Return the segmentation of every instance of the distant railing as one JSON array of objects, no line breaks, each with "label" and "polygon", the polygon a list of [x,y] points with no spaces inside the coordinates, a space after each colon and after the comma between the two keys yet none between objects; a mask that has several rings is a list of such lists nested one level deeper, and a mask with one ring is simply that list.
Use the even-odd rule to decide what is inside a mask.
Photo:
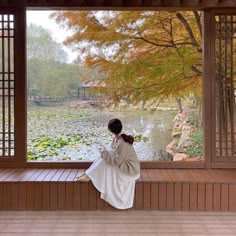
[{"label": "distant railing", "polygon": [[81,97],[75,96],[59,98],[54,97],[50,97],[34,96],[29,96],[27,100],[33,104],[37,105],[41,105],[44,103],[56,103],[72,101],[80,101],[84,103],[90,104],[91,105],[102,104],[106,103],[105,99],[101,97],[89,96],[91,97]]}]

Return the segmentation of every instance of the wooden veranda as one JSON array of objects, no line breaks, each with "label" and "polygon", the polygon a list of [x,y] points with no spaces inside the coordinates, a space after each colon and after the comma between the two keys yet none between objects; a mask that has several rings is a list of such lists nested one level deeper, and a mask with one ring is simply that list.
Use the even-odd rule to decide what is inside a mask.
[{"label": "wooden veranda", "polygon": [[[75,177],[82,168],[86,168],[92,163],[86,162],[27,162],[27,105],[26,50],[26,9],[55,10],[61,10],[65,9],[78,10],[157,10],[174,11],[187,10],[202,11],[203,57],[203,95],[204,162],[142,162],[142,178],[137,181],[134,210],[141,210],[231,211],[236,210],[236,176],[235,171],[236,165],[235,80],[235,53],[236,39],[235,35],[236,21],[236,0],[230,0],[93,0],[0,0],[0,7],[0,96],[0,118],[1,122],[0,139],[0,210],[94,210],[98,209],[105,210],[111,207],[100,200],[96,191],[90,183],[75,183]],[[224,112],[219,112],[223,108]]]},{"label": "wooden veranda", "polygon": [[48,211],[38,212],[20,211],[22,212],[10,211],[0,211],[0,218],[1,225],[0,236],[34,236],[38,235],[43,236],[57,236],[61,235],[74,236],[122,236],[155,236],[159,235],[164,236],[210,236],[208,235],[220,236],[224,235],[233,236],[236,234],[236,213],[228,213],[216,212],[212,213],[192,212],[170,212],[119,211],[89,211],[91,212],[71,211],[50,212]]}]

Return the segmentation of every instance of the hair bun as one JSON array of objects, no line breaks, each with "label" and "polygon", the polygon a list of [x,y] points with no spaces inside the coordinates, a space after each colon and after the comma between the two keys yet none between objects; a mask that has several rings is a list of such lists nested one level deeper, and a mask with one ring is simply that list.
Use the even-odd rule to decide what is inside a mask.
[{"label": "hair bun", "polygon": [[134,140],[134,139],[131,135],[121,134],[121,136],[124,140],[124,141],[129,143],[132,144],[133,144]]}]

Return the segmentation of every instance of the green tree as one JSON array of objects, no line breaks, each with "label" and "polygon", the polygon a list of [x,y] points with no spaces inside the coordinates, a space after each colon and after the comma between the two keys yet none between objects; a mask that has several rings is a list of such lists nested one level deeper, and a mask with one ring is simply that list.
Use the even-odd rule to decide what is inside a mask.
[{"label": "green tree", "polygon": [[27,28],[27,58],[29,59],[52,60],[60,62],[67,62],[68,58],[68,57],[65,51],[63,50],[62,45],[54,40],[51,35],[52,35],[50,31],[46,29],[39,25],[36,25],[31,23]]},{"label": "green tree", "polygon": [[79,87],[81,77],[84,72],[83,68],[75,64],[67,64],[67,56],[66,52],[62,48],[63,45],[56,42],[52,37],[50,31],[40,26],[30,24],[27,29],[27,65],[28,87],[28,94],[32,96],[41,96],[60,97],[75,96],[77,92],[77,88]]}]

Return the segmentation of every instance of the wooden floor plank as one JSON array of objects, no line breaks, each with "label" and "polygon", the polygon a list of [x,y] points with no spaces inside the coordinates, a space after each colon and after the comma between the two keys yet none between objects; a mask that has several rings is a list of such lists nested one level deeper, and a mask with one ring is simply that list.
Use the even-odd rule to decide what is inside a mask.
[{"label": "wooden floor plank", "polygon": [[143,209],[146,210],[150,210],[151,206],[151,182],[150,178],[148,174],[148,172],[145,168],[144,170],[142,170],[143,187],[143,194],[142,192],[143,198]]},{"label": "wooden floor plank", "polygon": [[51,181],[51,180],[57,172],[57,169],[51,169],[48,174],[44,177],[43,181],[46,182],[47,181]]},{"label": "wooden floor plank", "polygon": [[225,184],[223,182],[221,185],[221,194],[220,198],[221,202],[220,207],[221,205],[221,211],[229,211],[229,184]]},{"label": "wooden floor plank", "polygon": [[209,174],[209,179],[213,182],[215,183],[220,182],[222,182],[221,177],[217,172],[216,170],[209,169],[207,172],[208,176]]},{"label": "wooden floor plank", "polygon": [[[219,183],[234,183],[236,180],[236,175],[233,170],[229,170],[213,169],[209,170],[201,169],[195,169],[191,170],[183,169],[143,169],[141,172],[141,177],[139,181],[148,181],[181,182],[205,182],[212,183],[210,182]],[[30,175],[36,181],[42,181],[40,180],[49,181],[63,181],[64,178],[67,181],[75,181],[75,175],[79,175],[82,170],[76,169],[70,170],[72,169],[55,169],[19,169],[0,169],[0,181],[31,181]],[[34,175],[38,175],[36,179]]]},{"label": "wooden floor plank", "polygon": [[[97,203],[96,201],[97,209],[98,210],[104,210],[105,208],[105,202],[102,198],[101,200],[100,194],[101,196],[101,193],[97,191],[97,195],[96,193],[97,197],[96,195],[97,199]],[[135,199],[134,200],[135,202]]]},{"label": "wooden floor plank", "polygon": [[10,169],[0,169],[0,178],[8,172],[12,170]]},{"label": "wooden floor plank", "polygon": [[167,169],[160,169],[159,171],[163,177],[166,182],[173,182],[173,178],[172,177],[169,173]]},{"label": "wooden floor plank", "polygon": [[34,185],[34,206],[35,210],[38,210],[42,209],[43,203],[43,187],[42,182],[35,182]]},{"label": "wooden floor plank", "polygon": [[42,197],[43,195],[42,204],[42,210],[49,210],[50,208],[50,184],[47,182],[43,182],[42,187]]},{"label": "wooden floor plank", "polygon": [[205,205],[206,203],[205,207],[206,211],[212,211],[213,209],[213,184],[209,183],[207,183],[206,186],[206,198],[205,202],[206,200]]},{"label": "wooden floor plank", "polygon": [[66,169],[58,169],[55,175],[53,175],[53,176],[50,180],[50,182],[55,182],[59,181],[60,177],[61,177],[65,170]]},{"label": "wooden floor plank", "polygon": [[213,210],[216,211],[220,211],[221,207],[221,187],[220,183],[216,184],[216,182],[213,186]]},{"label": "wooden floor plank", "polygon": [[57,182],[53,182],[55,181],[51,182],[50,181],[49,197],[49,201],[50,205],[49,205],[51,210],[57,210],[58,208],[58,186]]},{"label": "wooden floor plank", "polygon": [[151,210],[158,210],[159,208],[159,184],[157,183],[151,183],[151,201],[150,199],[151,203],[150,206]]},{"label": "wooden floor plank", "polygon": [[155,174],[153,169],[148,169],[147,171],[149,178],[151,182],[156,182],[157,180],[157,176]]},{"label": "wooden floor plank", "polygon": [[146,210],[150,210],[151,208],[151,183],[144,182],[143,185],[143,209]]},{"label": "wooden floor plank", "polygon": [[142,180],[144,182],[150,182],[151,181],[149,176],[148,171],[147,169],[143,169],[141,172]]},{"label": "wooden floor plank", "polygon": [[73,183],[77,175],[78,171],[77,169],[72,169],[69,174],[67,178],[66,179],[66,187],[65,185],[66,191],[65,189],[66,193],[66,196],[65,209],[69,210],[73,210],[74,206],[74,183]]},{"label": "wooden floor plank", "polygon": [[182,210],[185,211],[189,211],[190,207],[190,184],[188,183],[183,183],[182,186]]},{"label": "wooden floor plank", "polygon": [[235,198],[236,194],[236,184],[230,184],[229,187],[229,210],[232,211],[236,211],[236,196]]},{"label": "wooden floor plank", "polygon": [[189,201],[190,205],[190,211],[196,211],[197,209],[198,196],[198,192],[197,183],[195,183],[191,182],[189,187],[190,187],[189,193],[190,199]]},{"label": "wooden floor plank", "polygon": [[43,169],[39,176],[35,179],[35,182],[39,182],[44,180],[50,172],[52,170],[50,169]]},{"label": "wooden floor plank", "polygon": [[69,175],[66,180],[67,181],[71,181],[72,183],[75,179],[79,170],[77,169],[72,169]]},{"label": "wooden floor plank", "polygon": [[105,212],[97,211],[85,211],[81,212],[75,211],[42,211],[33,212],[25,211],[18,212],[12,211],[0,211],[0,235],[5,236],[25,235],[30,236],[38,235],[43,236],[66,235],[71,236],[73,235],[88,236],[96,235],[101,236],[108,236],[112,235],[121,236],[144,236],[142,235],[153,236],[161,235],[168,236],[194,236],[198,235],[204,236],[215,235],[213,236],[227,235],[232,236],[236,235],[236,214],[228,213],[224,213],[224,214],[216,212],[213,214],[201,212],[176,212],[170,211],[166,212],[130,211],[109,211]]},{"label": "wooden floor plank", "polygon": [[2,209],[5,210],[10,210],[11,208],[11,184],[6,182],[4,182],[3,185],[3,200],[2,207],[3,205]]},{"label": "wooden floor plank", "polygon": [[205,201],[206,191],[206,187],[205,183],[200,182],[200,183],[197,184],[197,210],[200,211],[205,211]]},{"label": "wooden floor plank", "polygon": [[38,169],[30,176],[29,177],[27,180],[27,182],[31,182],[30,181],[34,182],[40,175],[43,171],[43,169]]},{"label": "wooden floor plank", "polygon": [[[174,210],[174,184],[172,176],[170,175],[167,169],[161,169],[160,172],[164,178],[166,182],[166,210]],[[160,189],[160,193],[161,195],[161,191]]]},{"label": "wooden floor plank", "polygon": [[11,186],[11,193],[10,200],[11,198],[10,208],[13,210],[18,210],[19,208],[19,184],[17,183],[12,183],[10,184]]},{"label": "wooden floor plank", "polygon": [[28,169],[24,170],[24,171],[20,177],[18,181],[22,182],[27,181],[32,177],[32,175],[36,173],[37,170],[38,172],[38,169]]},{"label": "wooden floor plank", "polygon": [[167,169],[168,174],[171,176],[172,180],[172,181],[176,183],[177,182],[181,182],[181,180],[177,174],[176,175],[175,169]]},{"label": "wooden floor plank", "polygon": [[13,174],[15,174],[13,173],[17,170],[15,169],[10,169],[9,171],[5,172],[4,173],[4,174],[0,176],[0,182],[4,181],[4,180]]},{"label": "wooden floor plank", "polygon": [[63,173],[60,177],[58,181],[61,182],[65,182],[69,176],[71,172],[72,169],[65,169]]},{"label": "wooden floor plank", "polygon": [[181,211],[182,207],[182,183],[178,182],[174,183],[174,208],[177,211]]},{"label": "wooden floor plank", "polygon": [[142,210],[143,208],[143,184],[142,182],[138,182],[136,183],[135,192],[135,209],[138,210]]},{"label": "wooden floor plank", "polygon": [[35,209],[34,204],[35,203],[34,198],[35,194],[34,196],[35,193],[34,184],[33,182],[27,182],[26,187],[26,209],[29,210]]},{"label": "wooden floor plank", "polygon": [[66,182],[65,185],[65,209],[68,210],[73,210],[74,198],[73,199],[74,195],[74,188],[73,188],[74,186],[72,182]]},{"label": "wooden floor plank", "polygon": [[22,174],[22,172],[23,174],[25,170],[23,169],[16,169],[12,174],[2,181],[7,182],[11,182],[18,181]]},{"label": "wooden floor plank", "polygon": [[73,197],[74,201],[73,204],[73,208],[76,210],[80,210],[81,208],[81,200],[82,196],[81,191],[81,183],[77,181],[75,181],[73,185],[73,190],[74,188],[73,194],[74,192]]},{"label": "wooden floor plank", "polygon": [[159,182],[163,182],[161,181],[165,182],[166,181],[162,174],[161,175],[160,169],[154,169],[154,172],[157,178],[158,183]]},{"label": "wooden floor plank", "polygon": [[166,182],[160,182],[159,185],[159,210],[163,211],[167,209],[167,186]]},{"label": "wooden floor plank", "polygon": [[0,212],[3,208],[3,183],[0,182]]},{"label": "wooden floor plank", "polygon": [[88,209],[91,210],[96,210],[97,208],[97,194],[96,196],[97,191],[95,187],[93,186],[92,182],[89,182],[89,191],[88,196],[89,200],[88,198],[89,204],[88,202],[89,206]]},{"label": "wooden floor plank", "polygon": [[60,210],[65,209],[66,205],[66,181],[71,171],[71,169],[65,169],[63,173],[58,180],[58,209]]},{"label": "wooden floor plank", "polygon": [[[89,183],[87,182],[80,182],[80,184],[81,194],[80,192],[81,197],[80,202],[81,200],[81,210],[85,210],[89,209]],[[80,171],[82,171],[79,173],[84,173],[85,170],[81,169]]]},{"label": "wooden floor plank", "polygon": [[175,187],[173,182],[168,182],[167,185],[167,200],[166,204],[167,210],[171,211],[174,210],[174,205],[175,189],[174,189]]}]

